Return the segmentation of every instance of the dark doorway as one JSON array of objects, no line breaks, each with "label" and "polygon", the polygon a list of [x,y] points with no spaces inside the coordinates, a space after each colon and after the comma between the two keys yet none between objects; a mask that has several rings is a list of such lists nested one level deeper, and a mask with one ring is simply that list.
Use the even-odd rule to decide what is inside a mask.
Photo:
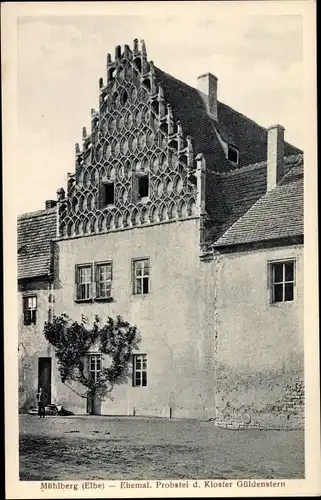
[{"label": "dark doorway", "polygon": [[51,357],[42,357],[38,359],[38,391],[41,386],[45,394],[45,399],[44,401],[45,405],[51,404],[51,375],[52,361]]},{"label": "dark doorway", "polygon": [[101,413],[101,407],[102,401],[98,395],[94,395],[89,393],[87,395],[87,406],[86,411],[91,415],[100,415]]}]

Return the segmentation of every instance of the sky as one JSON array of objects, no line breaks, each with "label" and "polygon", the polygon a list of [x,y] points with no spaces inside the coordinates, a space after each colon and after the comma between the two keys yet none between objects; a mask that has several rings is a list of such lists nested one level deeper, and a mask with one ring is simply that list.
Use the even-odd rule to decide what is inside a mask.
[{"label": "sky", "polygon": [[208,71],[218,77],[218,99],[251,118],[263,126],[279,123],[285,127],[285,140],[303,149],[303,121],[299,119],[303,112],[302,18],[297,15],[251,15],[233,16],[231,11],[230,15],[196,17],[175,15],[149,16],[145,15],[18,17],[18,52],[17,87],[18,109],[18,142],[17,167],[19,171],[19,181],[16,186],[17,214],[44,208],[45,199],[56,199],[56,190],[66,185],[66,173],[74,171],[74,144],[81,141],[82,125],[90,129],[90,109],[98,107],[98,79],[106,76],[106,56],[109,51],[114,58],[115,46],[127,44],[132,47],[134,38],[145,39],[148,57],[158,67],[192,86],[197,86],[197,77]]}]

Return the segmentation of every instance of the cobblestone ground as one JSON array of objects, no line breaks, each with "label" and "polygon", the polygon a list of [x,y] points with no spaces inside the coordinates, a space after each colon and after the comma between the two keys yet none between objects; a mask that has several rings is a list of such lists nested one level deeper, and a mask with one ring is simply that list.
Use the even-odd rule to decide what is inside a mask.
[{"label": "cobblestone ground", "polygon": [[249,430],[235,431],[215,428],[213,422],[202,422],[194,420],[184,420],[131,417],[47,417],[41,420],[36,416],[22,415],[20,419],[20,480],[65,480],[98,479],[109,480],[130,479],[134,480],[153,479],[218,479],[255,478],[266,479],[287,479],[304,477],[304,431],[275,431]]}]

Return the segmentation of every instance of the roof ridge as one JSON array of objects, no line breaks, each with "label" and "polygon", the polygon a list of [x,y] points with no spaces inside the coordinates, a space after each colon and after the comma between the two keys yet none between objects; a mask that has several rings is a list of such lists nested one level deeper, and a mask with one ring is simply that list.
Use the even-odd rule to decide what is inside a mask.
[{"label": "roof ridge", "polygon": [[[250,122],[261,129],[267,133],[268,133],[268,127],[264,127],[264,126],[259,124],[258,122],[241,112],[235,109],[221,101],[217,100],[218,104],[224,106],[230,110],[235,113],[240,117],[241,117]],[[284,141],[284,143],[300,151],[302,150],[296,146],[287,141]],[[219,119],[217,123],[220,127],[220,123]],[[296,153],[299,154],[303,154],[303,152],[301,153]]]},{"label": "roof ridge", "polygon": [[218,174],[224,177],[226,177],[230,176],[249,171],[260,168],[261,167],[266,166],[266,160],[252,164],[245,165],[242,167],[231,170],[227,172],[217,172]]},{"label": "roof ridge", "polygon": [[168,73],[160,68],[155,66],[155,70],[156,69],[165,75],[173,80],[174,80],[188,88],[194,91],[198,92],[198,89],[175,77],[169,73]]},{"label": "roof ridge", "polygon": [[[221,176],[226,177],[253,170],[257,168],[259,168],[263,166],[266,166],[267,162],[267,160],[263,161],[246,165],[242,167],[231,170],[227,172],[216,172],[212,171],[211,173],[214,173]],[[285,156],[283,157],[284,164],[288,165],[290,163],[295,159],[299,160],[304,158],[304,153],[299,153],[291,155]],[[291,169],[286,173],[284,177],[288,176],[291,171],[297,166],[293,165]]]}]

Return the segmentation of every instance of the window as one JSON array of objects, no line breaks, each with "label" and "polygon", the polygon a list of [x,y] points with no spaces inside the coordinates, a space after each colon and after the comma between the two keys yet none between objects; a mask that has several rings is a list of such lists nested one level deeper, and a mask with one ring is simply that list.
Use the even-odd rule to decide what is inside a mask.
[{"label": "window", "polygon": [[144,294],[148,294],[150,286],[149,287],[150,270],[149,259],[143,259],[139,260],[133,260],[133,294],[137,295]]},{"label": "window", "polygon": [[101,356],[100,354],[96,354],[94,355],[90,355],[89,358],[89,372],[90,380],[96,382],[101,371]]},{"label": "window", "polygon": [[37,297],[35,296],[30,296],[28,297],[24,297],[23,300],[23,307],[24,321],[24,325],[27,325],[36,324],[37,308]]},{"label": "window", "polygon": [[136,355],[133,355],[133,385],[134,387],[138,387],[147,386],[147,355],[145,354],[140,354]]},{"label": "window", "polygon": [[101,263],[96,265],[96,298],[102,299],[106,298],[110,298],[112,295],[112,263]]},{"label": "window", "polygon": [[294,261],[285,261],[283,262],[276,262],[270,264],[271,268],[272,290],[272,303],[288,302],[294,300]]},{"label": "window", "polygon": [[103,206],[113,205],[115,200],[114,191],[114,182],[111,182],[103,184],[103,195],[102,193],[103,198],[102,202]]},{"label": "window", "polygon": [[97,299],[110,299],[112,296],[112,262],[99,262],[97,263],[80,265],[76,266],[76,270],[75,274],[76,278],[76,300],[83,301]]},{"label": "window", "polygon": [[238,149],[231,145],[228,145],[228,160],[236,164],[240,163],[239,162],[239,153]]},{"label": "window", "polygon": [[92,265],[87,265],[85,266],[76,266],[76,298],[79,300],[87,300],[92,298]]},{"label": "window", "polygon": [[147,175],[139,175],[137,181],[138,179],[138,195],[139,199],[148,197],[149,195],[149,176]]}]

